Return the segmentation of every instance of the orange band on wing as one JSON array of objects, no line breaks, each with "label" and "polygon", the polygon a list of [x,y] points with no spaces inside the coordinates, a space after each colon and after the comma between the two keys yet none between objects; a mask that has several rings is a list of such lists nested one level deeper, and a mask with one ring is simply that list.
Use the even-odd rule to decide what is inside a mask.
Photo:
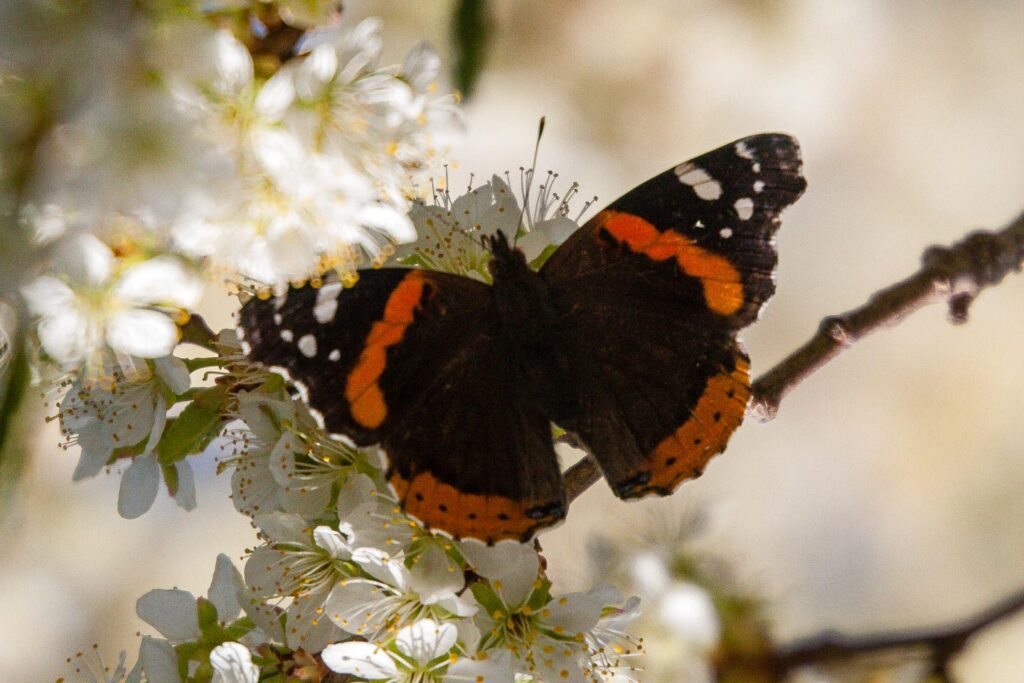
[{"label": "orange band on wing", "polygon": [[724,449],[731,435],[742,422],[750,396],[749,377],[749,365],[743,357],[736,357],[736,368],[730,373],[724,373],[711,377],[689,419],[672,434],[661,441],[650,455],[650,478],[628,496],[642,495],[652,491],[666,495],[672,492],[682,480],[699,476],[709,459]]},{"label": "orange band on wing", "polygon": [[601,225],[611,236],[634,252],[643,254],[656,261],[675,260],[684,273],[701,280],[705,301],[710,309],[722,315],[731,315],[743,306],[743,290],[740,274],[727,259],[703,249],[685,236],[672,230],[660,231],[651,223],[633,214],[606,210],[597,217]]},{"label": "orange band on wing", "polygon": [[422,297],[425,280],[422,272],[414,270],[409,272],[391,293],[386,303],[382,320],[374,322],[366,338],[364,349],[347,378],[345,396],[349,403],[352,416],[358,424],[371,429],[378,427],[387,416],[387,408],[378,381],[386,366],[386,349],[400,342],[408,326],[413,320],[414,313]]},{"label": "orange band on wing", "polygon": [[[505,539],[525,541],[539,528],[552,525],[564,518],[564,509],[554,505],[542,506],[533,501],[518,501],[503,496],[462,493],[452,486],[439,481],[431,473],[421,472],[408,481],[396,472],[391,475],[389,481],[407,513],[417,518],[428,527],[446,532],[457,538],[473,538],[490,543]],[[556,508],[546,514],[530,513],[545,507]]]}]

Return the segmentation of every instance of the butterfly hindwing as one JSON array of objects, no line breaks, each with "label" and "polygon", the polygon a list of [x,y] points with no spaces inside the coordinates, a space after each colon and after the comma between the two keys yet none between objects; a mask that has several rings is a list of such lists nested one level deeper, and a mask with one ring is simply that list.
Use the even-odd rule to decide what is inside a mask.
[{"label": "butterfly hindwing", "polygon": [[363,271],[357,285],[345,289],[336,280],[319,287],[294,287],[278,298],[250,300],[242,309],[241,320],[251,359],[266,365],[282,367],[292,380],[304,386],[310,406],[319,413],[327,430],[349,436],[360,446],[380,442],[390,461],[388,477],[406,510],[427,524],[455,535],[491,540],[528,537],[538,526],[549,525],[564,517],[564,496],[548,420],[532,406],[518,400],[495,331],[496,324],[489,287],[475,280],[436,271],[388,268]]},{"label": "butterfly hindwing", "polygon": [[558,331],[568,341],[583,409],[562,427],[577,433],[597,460],[614,491],[622,497],[670,493],[681,480],[698,475],[709,458],[721,450],[742,420],[749,397],[748,360],[735,338],[737,330],[751,323],[774,290],[772,275],[777,259],[772,241],[782,210],[797,199],[804,188],[798,144],[786,135],[766,134],[745,138],[678,165],[632,190],[596,215],[555,252],[540,271],[565,314]]}]

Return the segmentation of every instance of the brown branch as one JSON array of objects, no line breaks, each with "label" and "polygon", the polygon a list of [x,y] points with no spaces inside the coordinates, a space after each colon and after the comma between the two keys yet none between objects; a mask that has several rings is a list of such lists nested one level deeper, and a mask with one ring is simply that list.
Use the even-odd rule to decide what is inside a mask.
[{"label": "brown branch", "polygon": [[812,338],[753,383],[750,412],[764,422],[774,418],[784,397],[798,384],[861,338],[881,328],[896,324],[909,314],[929,303],[944,301],[948,304],[951,322],[958,324],[966,321],[969,306],[982,289],[998,284],[1010,272],[1020,270],[1024,259],[1024,213],[999,232],[985,231],[973,232],[950,247],[934,246],[924,252],[921,267],[915,274],[872,295],[863,306],[839,315],[825,318]]},{"label": "brown branch", "polygon": [[[922,255],[922,267],[911,276],[877,292],[861,307],[823,320],[814,336],[802,346],[753,382],[751,403],[748,412],[766,422],[775,417],[782,399],[797,385],[861,338],[879,329],[897,324],[906,316],[927,304],[943,300],[948,304],[951,322],[958,324],[966,322],[969,306],[983,289],[998,284],[1009,273],[1019,271],[1024,263],[1024,213],[1000,231],[976,231],[950,246],[932,246]],[[571,502],[600,478],[600,469],[589,455],[564,472],[567,502]],[[580,448],[577,440],[562,436],[561,441]]]},{"label": "brown branch", "polygon": [[928,649],[931,660],[931,673],[943,680],[950,680],[949,667],[951,662],[965,647],[975,635],[998,622],[1015,615],[1024,610],[1024,589],[967,619],[936,628],[926,629],[903,630],[863,636],[852,636],[828,632],[777,650],[772,656],[773,662],[771,667],[779,681],[789,672],[803,666],[851,658],[859,655],[919,647]]}]

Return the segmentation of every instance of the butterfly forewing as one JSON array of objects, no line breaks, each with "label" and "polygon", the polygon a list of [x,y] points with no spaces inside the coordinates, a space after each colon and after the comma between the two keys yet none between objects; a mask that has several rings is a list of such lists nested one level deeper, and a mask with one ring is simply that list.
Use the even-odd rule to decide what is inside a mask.
[{"label": "butterfly forewing", "polygon": [[614,201],[566,241],[541,270],[564,314],[556,332],[567,342],[582,406],[579,414],[561,425],[577,434],[598,461],[614,491],[622,497],[670,493],[681,480],[698,475],[710,457],[721,451],[742,419],[749,396],[748,359],[735,338],[737,330],[753,321],[774,290],[772,274],[777,258],[772,241],[782,210],[798,198],[804,188],[798,143],[786,135],[768,134],[747,137],[667,170]]}]

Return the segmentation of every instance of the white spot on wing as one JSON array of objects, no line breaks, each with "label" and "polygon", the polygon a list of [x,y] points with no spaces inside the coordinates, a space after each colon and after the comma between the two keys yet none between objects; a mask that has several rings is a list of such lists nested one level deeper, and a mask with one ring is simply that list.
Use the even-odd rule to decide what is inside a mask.
[{"label": "white spot on wing", "polygon": [[332,321],[336,313],[337,307],[337,300],[343,285],[339,282],[329,282],[318,289],[316,303],[313,310],[314,316],[319,323],[323,324]]},{"label": "white spot on wing", "polygon": [[724,228],[719,231],[719,235],[723,238],[726,239],[730,238],[733,234],[732,229],[728,228]]},{"label": "white spot on wing", "polygon": [[740,219],[746,221],[752,217],[754,209],[754,203],[752,199],[748,197],[744,197],[736,200],[734,207]]},{"label": "white spot on wing", "polygon": [[293,339],[293,334],[291,330],[285,329],[280,330],[280,338],[286,342],[291,342]]},{"label": "white spot on wing", "polygon": [[283,318],[281,314],[279,313],[274,313],[273,316],[273,320],[276,325],[280,326],[283,322]]},{"label": "white spot on wing", "polygon": [[761,166],[759,162],[755,162],[752,166],[752,169],[754,173],[760,173],[761,171]]},{"label": "white spot on wing", "polygon": [[758,180],[753,183],[753,189],[755,193],[759,193],[763,191],[765,184],[762,180]]},{"label": "white spot on wing", "polygon": [[745,141],[740,141],[736,143],[735,148],[736,154],[742,158],[747,159],[753,160],[754,158],[753,151],[747,145]]},{"label": "white spot on wing", "polygon": [[317,352],[317,342],[315,337],[311,334],[305,334],[297,341],[297,346],[300,352],[306,357],[311,358],[315,356]]},{"label": "white spot on wing", "polygon": [[704,170],[696,166],[691,162],[685,162],[675,167],[674,172],[681,183],[691,186],[698,197],[709,201],[717,199],[722,195],[722,188],[720,183],[713,178]]},{"label": "white spot on wing", "polygon": [[702,183],[693,187],[694,190],[699,197],[705,200],[710,201],[718,199],[722,193],[722,188],[719,182],[715,180],[709,180],[708,182]]},{"label": "white spot on wing", "polygon": [[338,361],[341,355],[339,349],[333,349],[328,355],[328,359],[331,361]]}]

